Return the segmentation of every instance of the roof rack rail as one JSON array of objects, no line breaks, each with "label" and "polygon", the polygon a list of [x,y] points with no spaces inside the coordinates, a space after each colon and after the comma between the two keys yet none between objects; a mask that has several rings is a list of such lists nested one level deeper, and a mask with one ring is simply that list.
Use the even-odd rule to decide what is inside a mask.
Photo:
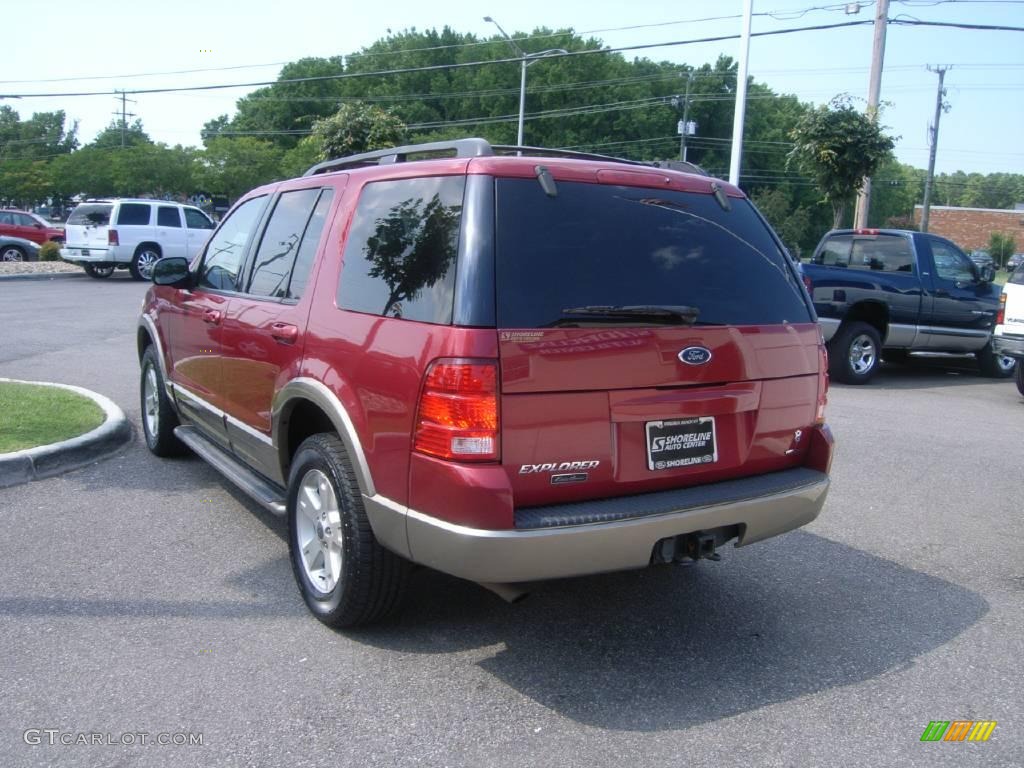
[{"label": "roof rack rail", "polygon": [[564,149],[527,146],[499,145],[493,145],[492,149],[495,153],[508,154],[520,154],[539,155],[555,157],[563,157],[569,159],[576,159],[606,161],[636,165],[647,165],[642,162],[593,153],[580,152]]},{"label": "roof rack rail", "polygon": [[351,168],[408,162],[417,158],[411,156],[432,155],[444,155],[459,158],[466,158],[502,155],[523,155],[557,157],[572,159],[604,161],[631,165],[663,168],[708,176],[703,169],[693,163],[672,160],[662,161],[637,161],[600,154],[580,152],[564,149],[506,145],[493,145],[480,137],[403,146],[358,154],[325,161],[313,166],[306,171],[304,177]]},{"label": "roof rack rail", "polygon": [[355,168],[370,165],[391,164],[408,161],[410,155],[436,154],[448,154],[458,158],[486,156],[494,155],[490,144],[486,140],[478,138],[471,138],[458,140],[409,145],[363,153],[325,161],[313,166],[306,171],[304,176],[308,176],[350,168]]}]

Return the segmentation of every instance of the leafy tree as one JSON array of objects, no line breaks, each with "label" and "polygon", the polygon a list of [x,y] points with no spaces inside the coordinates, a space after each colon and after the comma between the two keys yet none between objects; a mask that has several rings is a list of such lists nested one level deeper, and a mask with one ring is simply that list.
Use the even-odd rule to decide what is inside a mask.
[{"label": "leafy tree", "polygon": [[792,207],[785,189],[765,189],[752,195],[752,200],[782,240],[794,258],[800,259],[804,251],[812,247],[817,238],[812,236],[812,242],[808,245],[808,234],[813,232],[811,211],[802,206]]},{"label": "leafy tree", "polygon": [[998,267],[1003,267],[1011,255],[1016,252],[1016,242],[1014,236],[1008,233],[994,232],[990,234],[988,249],[990,254],[995,261]]},{"label": "leafy tree", "polygon": [[[325,79],[296,83],[278,82],[271,86],[258,89],[237,102],[237,113],[230,123],[209,126],[222,136],[256,134],[283,149],[291,149],[310,131],[315,120],[328,116],[337,110],[344,94],[343,81],[336,79]],[[311,77],[327,78],[344,73],[342,57],[321,58],[309,57],[285,65],[279,75],[279,81]]]},{"label": "leafy tree", "polygon": [[790,133],[795,145],[789,155],[789,161],[813,177],[818,188],[833,209],[833,227],[841,227],[848,202],[862,186],[864,177],[873,175],[882,162],[889,158],[895,143],[893,138],[884,134],[876,122],[854,108],[849,97],[837,97],[828,105],[823,105],[805,114]]},{"label": "leafy tree", "polygon": [[0,158],[45,159],[57,154],[64,154],[72,151],[78,146],[77,135],[77,122],[70,129],[66,128],[64,111],[34,113],[32,117],[26,120],[21,120],[18,112],[5,105],[0,107]]},{"label": "leafy tree", "polygon": [[300,176],[304,173],[313,165],[324,159],[320,143],[310,136],[304,138],[293,148],[285,151],[281,164],[281,176],[287,178]]},{"label": "leafy tree", "polygon": [[132,147],[141,144],[152,144],[151,139],[144,129],[141,120],[137,119],[131,123],[126,125],[123,132],[120,120],[115,119],[86,146],[103,149],[122,148],[122,132],[124,139],[123,147]]},{"label": "leafy tree", "polygon": [[199,165],[196,171],[196,181],[200,187],[216,194],[223,194],[234,200],[249,190],[280,177],[280,169],[283,151],[270,142],[251,137],[221,138],[210,139],[207,148],[197,153]]},{"label": "leafy tree", "polygon": [[405,141],[407,127],[396,116],[378,107],[359,103],[347,103],[331,116],[317,121],[313,124],[312,143],[319,149],[320,159],[330,159],[398,145]]}]

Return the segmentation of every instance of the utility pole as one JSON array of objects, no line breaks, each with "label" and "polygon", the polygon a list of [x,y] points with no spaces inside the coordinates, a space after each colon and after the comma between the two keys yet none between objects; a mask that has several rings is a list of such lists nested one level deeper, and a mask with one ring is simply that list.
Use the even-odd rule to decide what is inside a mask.
[{"label": "utility pole", "polygon": [[129,101],[132,103],[138,103],[134,100],[128,100],[126,97],[126,90],[117,91],[114,92],[121,94],[114,97],[121,101],[121,109],[119,114],[118,112],[112,113],[116,116],[120,115],[121,141],[121,146],[123,149],[126,145],[127,121],[127,117],[136,117],[135,113],[128,113],[126,110],[126,103]]},{"label": "utility pole", "polygon": [[[692,127],[688,117],[690,102],[690,93],[694,75],[693,71],[689,71],[685,95],[682,99],[683,107],[682,118],[678,125],[678,131],[680,135],[680,160],[685,162],[687,157],[686,137],[693,134],[696,131],[690,130],[696,126],[695,122]],[[671,99],[673,106],[678,107],[680,100],[680,96],[675,96]]]},{"label": "utility pole", "polygon": [[[869,82],[867,113],[871,120],[877,122],[880,99],[880,90],[885,48],[886,34],[888,18],[889,0],[877,0],[871,68]],[[872,182],[870,177],[864,177],[863,185],[857,197],[854,218],[854,228],[867,228]]]},{"label": "utility pole", "polygon": [[752,7],[753,0],[744,0],[737,79],[737,90],[734,117],[730,164],[729,183],[738,186],[741,164],[747,88],[747,79]]},{"label": "utility pole", "polygon": [[930,203],[937,149],[937,143],[940,118],[943,111],[948,111],[950,105],[942,101],[947,92],[943,86],[944,76],[949,67],[936,66],[934,69],[928,64],[927,71],[934,72],[939,76],[934,122],[929,128],[930,148],[929,162],[925,185],[920,231],[924,232],[928,231]]}]

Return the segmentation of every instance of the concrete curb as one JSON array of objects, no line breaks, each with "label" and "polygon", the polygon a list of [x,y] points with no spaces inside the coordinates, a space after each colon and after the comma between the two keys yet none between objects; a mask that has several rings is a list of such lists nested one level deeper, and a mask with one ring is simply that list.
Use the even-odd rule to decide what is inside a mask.
[{"label": "concrete curb", "polygon": [[123,411],[109,399],[99,394],[80,387],[56,383],[0,378],[0,382],[23,383],[62,388],[90,398],[103,409],[106,416],[104,423],[87,433],[57,443],[9,453],[0,454],[0,488],[8,487],[50,477],[85,466],[110,455],[131,441],[132,429]]},{"label": "concrete curb", "polygon": [[0,281],[33,280],[73,279],[83,278],[87,277],[84,271],[78,272],[42,273],[30,273],[20,274],[0,275]]}]

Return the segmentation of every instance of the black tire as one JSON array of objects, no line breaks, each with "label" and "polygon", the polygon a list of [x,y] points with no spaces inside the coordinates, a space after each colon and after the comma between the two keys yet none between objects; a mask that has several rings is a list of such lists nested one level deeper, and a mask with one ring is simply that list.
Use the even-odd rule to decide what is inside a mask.
[{"label": "black tire", "polygon": [[114,271],[114,266],[110,265],[106,265],[84,264],[83,266],[87,275],[95,279],[105,279],[110,277]]},{"label": "black tire", "polygon": [[10,263],[11,262],[24,262],[29,260],[27,253],[22,247],[11,244],[0,247],[0,262]]},{"label": "black tire", "polygon": [[[394,613],[400,606],[406,589],[410,564],[378,544],[367,518],[353,467],[340,439],[334,434],[321,433],[310,437],[300,445],[293,458],[288,485],[287,508],[290,556],[294,575],[307,606],[320,621],[332,627],[354,627],[379,621]],[[305,564],[307,559],[315,563],[318,552],[326,553],[333,544],[340,552],[339,574],[333,586],[327,581],[314,582],[310,575],[315,572]],[[331,506],[331,491],[337,508],[336,514],[304,515],[299,509],[299,490],[326,481],[332,488],[321,491],[322,485],[317,485],[316,498],[324,510]],[[311,519],[316,521],[316,536],[308,535]],[[326,554],[320,554],[324,567],[320,573],[326,574]]]},{"label": "black tire", "polygon": [[881,341],[879,333],[875,327],[867,323],[855,321],[847,324],[843,324],[829,343],[829,361],[830,375],[833,380],[849,384],[860,385],[868,383],[878,370],[881,350]]},{"label": "black tire", "polygon": [[130,273],[133,279],[140,281],[149,281],[152,277],[152,268],[162,255],[159,247],[151,244],[143,244],[138,247],[129,266]]},{"label": "black tire", "polygon": [[[166,393],[164,382],[154,348],[151,344],[145,351],[141,360],[140,393],[141,416],[142,428],[147,446],[154,455],[161,457],[179,456],[189,452],[187,448],[174,434],[174,428],[179,425],[179,420]],[[148,390],[147,384],[155,389],[155,393]]]},{"label": "black tire", "polygon": [[1018,358],[1018,363],[1016,367],[1016,373],[1015,380],[1017,388],[1022,397],[1024,394],[1024,365]]},{"label": "black tire", "polygon": [[999,355],[993,352],[991,341],[976,355],[980,368],[983,375],[991,378],[1006,379],[1013,377],[1015,370],[1021,366],[1015,358]]}]

